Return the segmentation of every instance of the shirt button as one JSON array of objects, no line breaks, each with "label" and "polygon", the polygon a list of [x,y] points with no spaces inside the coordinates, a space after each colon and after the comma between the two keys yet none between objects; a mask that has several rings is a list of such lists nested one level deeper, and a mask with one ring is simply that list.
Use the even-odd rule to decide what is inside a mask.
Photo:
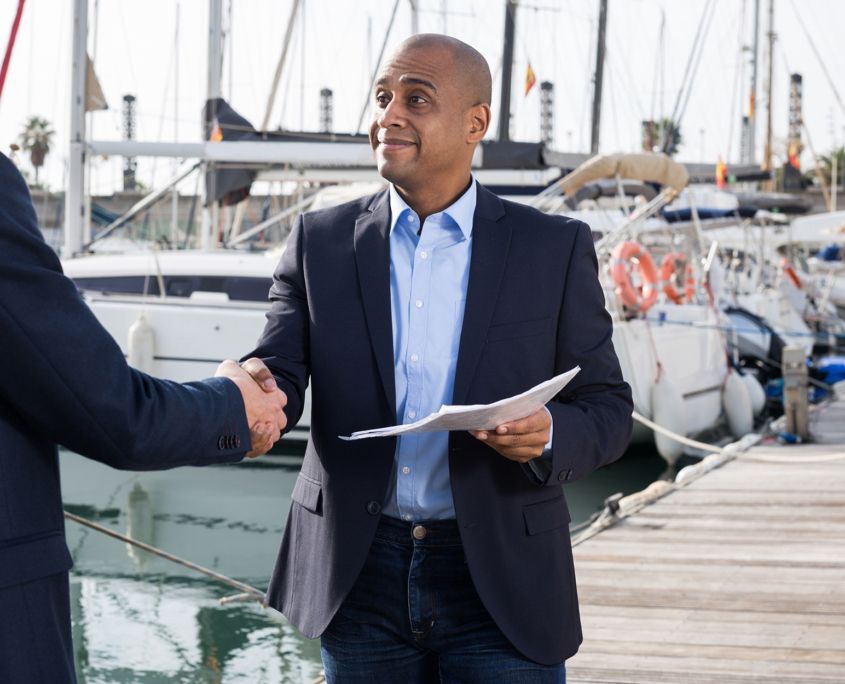
[{"label": "shirt button", "polygon": [[405,465],[402,469],[402,473],[406,475],[408,475],[411,471],[410,467],[406,466]]},{"label": "shirt button", "polygon": [[406,521],[410,521],[412,518],[413,517],[409,514],[406,514],[403,516]]},{"label": "shirt button", "polygon": [[415,302],[415,306],[418,308],[422,308],[423,304],[423,301],[419,299],[418,298]]},{"label": "shirt button", "polygon": [[415,410],[410,410],[408,411],[408,415],[410,418],[414,418],[417,414]]},{"label": "shirt button", "polygon": [[410,360],[414,363],[418,362],[419,361],[419,357],[418,354],[415,353],[410,356]]},{"label": "shirt button", "polygon": [[420,253],[420,257],[422,260],[426,260],[428,257],[428,253],[427,251],[423,251]]},{"label": "shirt button", "polygon": [[414,223],[416,221],[416,217],[414,215],[410,214],[408,216],[408,220],[410,223]]}]

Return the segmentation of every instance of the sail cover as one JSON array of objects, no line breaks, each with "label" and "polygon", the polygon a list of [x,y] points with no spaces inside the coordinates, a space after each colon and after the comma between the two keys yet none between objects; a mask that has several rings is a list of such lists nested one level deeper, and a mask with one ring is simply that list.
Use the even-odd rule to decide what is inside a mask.
[{"label": "sail cover", "polygon": [[568,198],[574,196],[577,191],[585,185],[600,179],[632,179],[669,186],[679,193],[687,185],[689,177],[686,168],[663,153],[637,153],[629,154],[596,155],[559,181],[559,185]]}]

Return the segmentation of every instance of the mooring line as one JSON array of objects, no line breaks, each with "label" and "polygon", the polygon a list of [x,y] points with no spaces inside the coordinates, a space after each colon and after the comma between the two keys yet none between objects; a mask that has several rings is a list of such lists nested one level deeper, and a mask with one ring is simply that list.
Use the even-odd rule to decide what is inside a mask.
[{"label": "mooring line", "polygon": [[119,540],[167,560],[204,575],[238,590],[242,593],[232,597],[226,597],[219,600],[223,604],[246,600],[253,600],[263,604],[264,598],[264,592],[243,582],[236,580],[148,544],[137,540],[70,512],[64,511],[65,518],[101,533]]}]

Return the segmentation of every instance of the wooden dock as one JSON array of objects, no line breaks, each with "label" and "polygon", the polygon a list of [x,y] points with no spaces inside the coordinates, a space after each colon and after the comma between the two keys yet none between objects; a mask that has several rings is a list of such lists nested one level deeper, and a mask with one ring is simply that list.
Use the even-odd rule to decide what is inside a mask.
[{"label": "wooden dock", "polygon": [[567,680],[574,684],[716,683],[819,684],[845,683],[845,401],[838,401],[813,414],[810,425],[817,443],[790,447],[762,443],[681,487],[672,487],[664,496],[627,517],[575,547],[575,558],[585,640],[579,653],[567,663]]}]

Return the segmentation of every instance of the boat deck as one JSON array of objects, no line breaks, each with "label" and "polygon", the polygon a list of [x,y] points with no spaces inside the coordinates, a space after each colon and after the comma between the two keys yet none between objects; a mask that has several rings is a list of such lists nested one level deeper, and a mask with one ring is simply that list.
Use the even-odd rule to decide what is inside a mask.
[{"label": "boat deck", "polygon": [[575,546],[575,558],[585,640],[579,653],[567,663],[568,681],[575,684],[715,683],[826,684],[845,682],[845,401],[835,402],[811,415],[814,444],[787,447],[762,443],[683,486],[667,487],[662,498],[643,506],[641,500],[631,507],[631,515]]}]

